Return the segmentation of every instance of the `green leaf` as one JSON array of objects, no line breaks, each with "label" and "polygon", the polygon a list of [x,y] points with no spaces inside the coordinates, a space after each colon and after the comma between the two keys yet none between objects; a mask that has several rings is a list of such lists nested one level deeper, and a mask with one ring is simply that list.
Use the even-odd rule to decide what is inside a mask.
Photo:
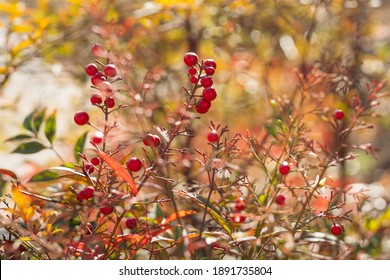
[{"label": "green leaf", "polygon": [[12,153],[29,154],[37,153],[38,152],[46,148],[45,146],[38,142],[33,141],[31,142],[24,143],[18,146]]},{"label": "green leaf", "polygon": [[23,127],[28,130],[32,132],[34,132],[34,131],[33,127],[32,122],[34,115],[36,112],[35,111],[31,112],[24,120],[23,123]]},{"label": "green leaf", "polygon": [[45,170],[33,176],[29,181],[30,182],[42,182],[51,181],[59,178],[59,174],[50,170]]},{"label": "green leaf", "polygon": [[35,113],[33,117],[32,123],[35,133],[38,133],[42,123],[45,116],[45,109]]},{"label": "green leaf", "polygon": [[74,148],[74,155],[77,162],[81,161],[80,160],[80,157],[78,153],[82,153],[84,149],[85,144],[88,132],[85,132],[82,136],[78,138]]},{"label": "green leaf", "polygon": [[6,141],[18,141],[22,140],[31,139],[32,137],[31,135],[25,134],[20,134],[18,135],[17,135],[13,137],[6,139]]},{"label": "green leaf", "polygon": [[268,133],[274,137],[276,137],[277,136],[277,132],[275,128],[274,124],[270,123],[265,123],[264,126]]},{"label": "green leaf", "polygon": [[45,131],[46,138],[47,138],[52,145],[53,142],[55,137],[56,129],[56,111],[49,116],[49,117],[46,122]]}]

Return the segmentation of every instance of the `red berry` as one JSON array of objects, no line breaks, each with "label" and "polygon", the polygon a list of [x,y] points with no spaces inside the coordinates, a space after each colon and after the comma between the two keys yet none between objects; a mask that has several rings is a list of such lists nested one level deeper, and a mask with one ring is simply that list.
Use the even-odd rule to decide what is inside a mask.
[{"label": "red berry", "polygon": [[280,194],[276,196],[275,199],[275,203],[281,206],[285,204],[285,196],[281,194]]},{"label": "red berry", "polygon": [[94,171],[95,170],[92,164],[88,163],[87,162],[84,166],[84,170],[89,174],[92,174]]},{"label": "red berry", "polygon": [[111,83],[107,81],[100,82],[97,86],[100,92],[105,96],[109,96],[113,95],[114,90],[113,89]]},{"label": "red berry", "polygon": [[106,53],[102,45],[98,44],[94,44],[91,49],[92,53],[95,57],[103,57],[107,54]]},{"label": "red berry", "polygon": [[77,200],[80,201],[87,199],[86,196],[85,192],[84,191],[83,189],[82,191],[80,191],[77,195]]},{"label": "red berry", "polygon": [[104,102],[108,109],[109,108],[113,108],[115,105],[115,99],[112,97],[108,97],[104,100],[106,101]]},{"label": "red berry", "polygon": [[126,226],[130,229],[134,229],[137,225],[137,219],[133,218],[130,218],[126,220]]},{"label": "red berry", "polygon": [[192,84],[196,84],[198,82],[198,78],[195,76],[190,76],[190,81]]},{"label": "red berry", "polygon": [[91,63],[89,64],[85,67],[85,71],[87,75],[92,76],[98,73],[99,71],[98,72],[98,68],[95,63]]},{"label": "red berry", "polygon": [[191,66],[193,66],[197,64],[199,59],[196,53],[192,52],[189,52],[185,54],[183,59],[185,64],[190,67]]},{"label": "red berry", "polygon": [[337,236],[341,234],[342,234],[343,230],[342,226],[338,224],[334,224],[333,226],[332,224],[331,230],[332,234]]},{"label": "red berry", "polygon": [[238,198],[235,202],[235,210],[237,211],[241,211],[245,208],[246,204],[246,200],[242,197]]},{"label": "red berry", "polygon": [[213,85],[213,81],[211,77],[210,76],[206,76],[202,78],[201,78],[200,82],[203,87],[208,88],[206,87],[211,87]]},{"label": "red berry", "polygon": [[92,164],[96,166],[100,164],[100,159],[97,157],[95,157],[90,160],[90,161]]},{"label": "red berry", "polygon": [[198,102],[196,106],[197,109],[208,110],[211,106],[211,102],[207,100],[206,100],[203,98],[201,98]]},{"label": "red berry", "polygon": [[99,132],[96,132],[94,136],[93,136],[91,141],[96,144],[98,144],[102,143],[104,134],[102,132],[98,131]]},{"label": "red berry", "polygon": [[115,77],[117,74],[117,69],[115,65],[113,64],[107,64],[104,68],[104,73],[109,77]]},{"label": "red berry", "polygon": [[196,75],[198,73],[197,69],[193,66],[192,66],[188,69],[188,73],[192,76]]},{"label": "red berry", "polygon": [[94,86],[98,86],[101,83],[105,81],[106,81],[106,79],[102,73],[98,73],[94,75],[91,78],[91,82]]},{"label": "red berry", "polygon": [[283,161],[283,162],[279,167],[279,172],[283,175],[285,175],[289,173],[290,169],[289,163],[287,161]]},{"label": "red berry", "polygon": [[88,199],[92,198],[93,196],[94,191],[94,187],[92,186],[87,186],[83,191],[85,195],[85,198]]},{"label": "red berry", "polygon": [[146,134],[143,138],[143,143],[147,146],[156,147],[160,145],[161,144],[161,140],[159,136],[151,134]]},{"label": "red berry", "polygon": [[208,101],[212,101],[216,99],[217,95],[217,94],[214,88],[212,87],[207,87],[203,90],[202,94],[203,98]]},{"label": "red berry", "polygon": [[81,111],[77,112],[74,116],[74,121],[76,124],[81,126],[87,124],[89,121],[89,117],[88,113]]},{"label": "red berry", "polygon": [[215,73],[215,69],[212,67],[206,67],[205,69],[205,73],[210,76],[211,76]]},{"label": "red berry", "polygon": [[216,61],[215,63],[214,59],[206,59],[204,62],[204,66],[207,67],[211,67],[215,69],[217,68]]},{"label": "red berry", "polygon": [[108,206],[104,206],[100,208],[100,212],[104,215],[108,215],[112,213],[114,209],[115,208],[111,205],[106,205]]},{"label": "red berry", "polygon": [[129,171],[135,172],[139,171],[142,167],[142,163],[141,160],[136,157],[133,157],[129,159],[126,164]]},{"label": "red berry", "polygon": [[239,213],[234,213],[232,216],[232,220],[236,223],[242,223],[246,220],[246,216],[243,215]]},{"label": "red berry", "polygon": [[94,94],[90,97],[90,101],[92,105],[97,105],[102,103],[103,102],[102,97],[98,94]]},{"label": "red berry", "polygon": [[209,132],[207,136],[208,141],[212,143],[214,143],[218,141],[219,139],[219,135],[217,131],[215,130],[213,130]]},{"label": "red berry", "polygon": [[344,117],[344,112],[340,109],[336,110],[335,110],[333,114],[333,118],[336,120],[342,120]]}]

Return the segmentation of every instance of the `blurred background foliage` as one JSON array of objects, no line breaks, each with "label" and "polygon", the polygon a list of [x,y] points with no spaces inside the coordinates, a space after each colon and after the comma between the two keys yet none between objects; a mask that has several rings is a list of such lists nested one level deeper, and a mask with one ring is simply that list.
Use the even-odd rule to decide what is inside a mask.
[{"label": "blurred background foliage", "polygon": [[[83,69],[91,60],[90,48],[93,43],[99,43],[114,52],[123,78],[121,100],[131,105],[132,109],[122,116],[122,135],[117,136],[120,141],[128,141],[132,131],[152,131],[151,124],[160,125],[167,123],[166,115],[184,100],[182,86],[188,84],[182,57],[187,50],[197,52],[201,58],[214,58],[218,66],[214,80],[219,96],[209,114],[197,125],[199,131],[206,131],[210,120],[227,125],[233,133],[246,134],[247,130],[260,138],[265,130],[272,128],[274,118],[269,101],[278,97],[291,96],[296,90],[297,79],[296,70],[306,75],[315,67],[333,76],[332,92],[324,92],[318,87],[318,94],[328,94],[330,107],[345,107],[343,99],[354,94],[365,96],[367,83],[388,78],[390,74],[390,18],[390,1],[372,0],[216,0],[212,1],[192,0],[175,1],[161,0],[150,1],[104,0],[37,0],[15,1],[8,0],[0,2],[0,85],[1,127],[0,144],[21,128],[21,120],[34,109],[32,104],[59,110],[57,144],[67,160],[73,159],[67,148],[84,130],[71,124],[73,113],[82,106],[88,106],[88,81]],[[373,200],[389,194],[390,178],[390,146],[387,141],[390,130],[390,101],[384,98],[376,111],[383,117],[368,120],[375,123],[375,128],[370,133],[354,134],[356,144],[370,142],[381,151],[377,160],[362,152],[357,162],[345,167],[345,171],[351,182],[368,186],[375,184],[376,191]],[[36,170],[26,169],[25,159],[10,160],[14,155],[9,154],[11,144],[1,144],[1,166],[9,168],[6,162],[12,162],[22,175]],[[314,119],[307,119],[325,143],[333,140],[330,128]],[[381,222],[390,220],[382,202],[378,219],[367,219],[367,227],[374,233]],[[31,156],[28,165],[38,169],[57,159]],[[193,139],[192,146],[202,145],[202,139]],[[148,95],[144,100],[138,95]],[[71,83],[72,89],[65,90]],[[58,99],[56,104],[50,101]]]}]

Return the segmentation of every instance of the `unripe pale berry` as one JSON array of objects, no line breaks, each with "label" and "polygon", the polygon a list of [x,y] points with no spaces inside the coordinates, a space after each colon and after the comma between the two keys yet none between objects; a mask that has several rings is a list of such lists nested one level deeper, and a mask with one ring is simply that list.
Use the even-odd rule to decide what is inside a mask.
[{"label": "unripe pale berry", "polygon": [[211,67],[215,69],[217,68],[216,61],[215,63],[214,59],[206,59],[204,62],[204,66],[207,67]]},{"label": "unripe pale berry", "polygon": [[287,175],[289,173],[290,169],[289,163],[287,161],[283,161],[281,165],[279,167],[279,172],[283,175]]},{"label": "unripe pale berry", "polygon": [[212,101],[216,99],[217,95],[217,94],[214,88],[212,87],[207,87],[203,90],[202,94],[203,98],[208,101]]},{"label": "unripe pale berry", "polygon": [[104,73],[109,77],[115,77],[117,74],[117,69],[115,65],[113,64],[107,64],[104,68]]},{"label": "unripe pale berry", "polygon": [[217,131],[215,130],[213,130],[209,132],[207,136],[208,141],[212,143],[218,142],[219,138],[219,135]]},{"label": "unripe pale berry", "polygon": [[90,97],[90,101],[92,105],[97,105],[102,103],[103,102],[102,97],[98,94],[94,94]]},{"label": "unripe pale berry", "polygon": [[201,85],[206,88],[209,87],[211,87],[213,85],[213,81],[211,77],[210,76],[206,76],[200,79],[200,81]]},{"label": "unripe pale berry", "polygon": [[91,63],[89,64],[85,67],[85,71],[87,75],[92,76],[98,73],[99,72],[98,68],[95,63]]},{"label": "unripe pale berry", "polygon": [[191,66],[193,66],[197,64],[199,59],[196,53],[192,52],[189,52],[185,54],[183,58],[185,64],[190,67]]},{"label": "unripe pale berry", "polygon": [[343,230],[342,226],[338,224],[334,224],[333,226],[332,224],[331,230],[332,234],[337,236],[341,234],[342,234]]},{"label": "unripe pale berry", "polygon": [[88,113],[81,111],[77,112],[74,116],[74,121],[76,124],[81,126],[87,124],[89,121],[89,117]]},{"label": "unripe pale berry", "polygon": [[126,224],[127,228],[132,229],[134,229],[137,225],[137,219],[133,218],[129,218],[126,220]]},{"label": "unripe pale berry", "polygon": [[106,53],[102,45],[98,44],[94,44],[91,49],[91,51],[93,55],[93,56],[98,57],[103,57],[107,54]]},{"label": "unripe pale berry", "polygon": [[126,162],[127,168],[130,171],[135,172],[139,171],[142,167],[142,161],[136,157],[132,157]]},{"label": "unripe pale berry", "polygon": [[275,199],[275,203],[281,206],[285,204],[285,196],[282,194],[280,194],[276,196]]},{"label": "unripe pale berry", "polygon": [[98,89],[103,95],[103,96],[108,97],[112,95],[113,95],[114,91],[110,82],[107,81],[103,81],[97,85]]},{"label": "unripe pale berry", "polygon": [[333,114],[333,118],[336,120],[342,120],[344,117],[344,112],[340,109],[336,109],[338,110],[335,110]]}]

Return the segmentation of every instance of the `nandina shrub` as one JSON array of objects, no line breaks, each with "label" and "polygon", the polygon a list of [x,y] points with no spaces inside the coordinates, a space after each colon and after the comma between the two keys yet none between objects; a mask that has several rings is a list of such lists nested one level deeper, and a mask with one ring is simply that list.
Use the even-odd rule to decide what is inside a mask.
[{"label": "nandina shrub", "polygon": [[[94,94],[86,100],[100,112],[102,121],[96,119],[86,111],[76,111],[74,117],[75,125],[88,127],[88,131],[77,139],[74,149],[75,161],[47,169],[35,175],[26,184],[11,171],[2,169],[1,173],[11,177],[12,189],[10,197],[3,200],[1,227],[8,232],[2,239],[2,258],[6,259],[223,259],[228,257],[238,259],[355,258],[357,247],[345,241],[352,225],[359,224],[352,212],[351,203],[359,213],[364,193],[349,188],[344,182],[338,181],[329,171],[357,158],[354,150],[376,153],[370,143],[355,145],[351,136],[357,131],[373,128],[364,120],[372,115],[385,84],[374,82],[368,86],[368,97],[364,101],[358,96],[343,97],[332,94],[334,78],[314,66],[306,75],[296,72],[297,86],[292,96],[272,98],[268,102],[272,112],[260,133],[248,132],[244,134],[229,131],[228,124],[204,123],[202,117],[214,108],[213,103],[221,94],[214,89],[212,76],[220,69],[212,58],[203,59],[193,52],[184,54],[183,62],[188,68],[188,82],[183,88],[183,102],[167,114],[165,123],[160,124],[145,116],[150,104],[146,92],[153,84],[153,72],[148,74],[137,97],[135,109],[128,105],[126,82],[120,75],[121,71],[114,63],[119,59],[101,45],[93,45],[92,54],[97,59],[86,66],[85,71],[90,78]],[[13,152],[34,153],[44,149],[51,149],[57,153],[53,144],[56,128],[56,113],[47,116],[45,110],[32,112],[23,123],[26,133],[8,139],[19,144]],[[119,135],[130,121],[139,122],[140,131],[131,131],[129,138],[124,140]],[[209,131],[205,134],[195,130],[193,123],[209,126]],[[134,120],[119,118],[127,110],[133,110]],[[326,129],[333,138],[329,140],[316,136]],[[205,144],[194,147],[188,143],[194,139]]]}]

